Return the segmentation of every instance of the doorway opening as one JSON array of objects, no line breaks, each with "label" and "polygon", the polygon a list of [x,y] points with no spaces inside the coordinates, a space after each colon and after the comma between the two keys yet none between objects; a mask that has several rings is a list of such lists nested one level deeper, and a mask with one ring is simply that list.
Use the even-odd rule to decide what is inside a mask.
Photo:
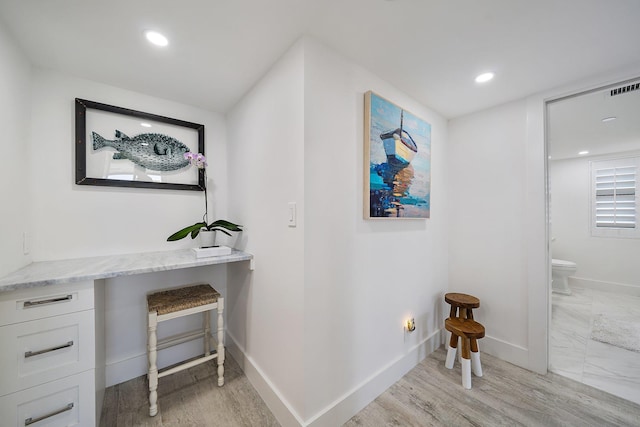
[{"label": "doorway opening", "polygon": [[552,289],[550,306],[548,370],[640,404],[640,262],[640,238],[629,235],[628,230],[639,228],[640,162],[640,79],[634,79],[546,102],[547,192],[549,241],[549,258],[552,262]]}]

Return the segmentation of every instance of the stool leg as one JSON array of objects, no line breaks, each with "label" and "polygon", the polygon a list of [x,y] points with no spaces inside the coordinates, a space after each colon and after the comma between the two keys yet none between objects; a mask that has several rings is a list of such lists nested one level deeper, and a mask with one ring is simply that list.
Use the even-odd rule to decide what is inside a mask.
[{"label": "stool leg", "polygon": [[458,338],[455,334],[451,333],[445,364],[446,369],[452,369],[454,365],[455,359],[458,343]]},{"label": "stool leg", "polygon": [[157,338],[156,334],[157,326],[157,312],[150,312],[148,318],[148,351],[149,367],[148,371],[149,393],[149,412],[150,416],[154,416],[158,413],[157,400],[158,372],[157,367]]},{"label": "stool leg", "polygon": [[457,317],[457,307],[455,305],[451,305],[450,312],[450,313],[449,317],[452,318]]},{"label": "stool leg", "polygon": [[471,354],[470,352],[471,360],[471,364],[474,375],[478,377],[482,377],[483,373],[480,359],[480,355],[478,346],[477,339],[471,339]]},{"label": "stool leg", "polygon": [[210,342],[210,312],[206,310],[203,314],[203,318],[204,340],[204,352],[205,356],[209,356],[211,351]]},{"label": "stool leg", "polygon": [[469,339],[465,337],[461,337],[462,343],[462,384],[465,389],[471,389],[471,364],[469,346]]},{"label": "stool leg", "polygon": [[223,342],[224,338],[224,326],[223,322],[224,300],[221,296],[220,298],[219,296],[217,304],[218,304],[217,311],[218,314],[217,319],[217,339],[218,343],[217,350],[218,376],[218,386],[224,386],[224,370],[225,350]]}]

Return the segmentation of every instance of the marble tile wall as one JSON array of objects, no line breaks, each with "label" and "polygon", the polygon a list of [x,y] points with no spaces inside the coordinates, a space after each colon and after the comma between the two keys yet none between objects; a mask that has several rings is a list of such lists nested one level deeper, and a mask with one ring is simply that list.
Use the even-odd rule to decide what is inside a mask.
[{"label": "marble tile wall", "polygon": [[[640,352],[630,350],[591,339],[592,326],[595,318],[602,314],[614,317],[626,316],[640,323],[640,297],[612,293],[590,289],[573,287],[571,295],[552,294],[552,318],[550,332],[549,370],[553,372],[640,404]],[[640,334],[640,330],[630,332]]]}]

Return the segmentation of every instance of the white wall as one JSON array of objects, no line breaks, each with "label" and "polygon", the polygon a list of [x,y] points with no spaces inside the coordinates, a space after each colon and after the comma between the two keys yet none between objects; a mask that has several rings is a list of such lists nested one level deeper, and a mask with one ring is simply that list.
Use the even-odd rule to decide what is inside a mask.
[{"label": "white wall", "polygon": [[[232,110],[227,117],[229,165],[229,214],[246,227],[240,247],[255,255],[255,270],[250,274],[240,267],[230,269],[229,296],[227,303],[229,345],[245,367],[245,371],[274,413],[284,425],[300,423],[304,412],[303,343],[308,332],[303,330],[304,302],[304,245],[305,229],[304,148],[304,50],[299,43],[290,49]],[[288,202],[297,202],[297,228],[287,227]]]},{"label": "white wall", "polygon": [[[313,40],[304,39],[295,44],[228,115],[230,212],[246,226],[245,248],[256,256],[255,271],[249,274],[235,267],[230,274],[229,332],[238,353],[242,353],[246,373],[283,425],[340,425],[400,377],[440,343],[441,299],[447,284],[447,262],[445,169],[446,121],[436,113]],[[364,93],[370,89],[401,105],[432,124],[432,218],[428,220],[400,221],[365,221],[362,217]],[[288,201],[298,202],[298,228],[286,227]],[[402,328],[408,317],[415,317],[418,330],[409,336]]]},{"label": "white wall", "polygon": [[[395,381],[440,343],[438,330],[442,327],[442,298],[447,286],[447,216],[446,165],[448,156],[446,119],[372,74],[312,39],[305,39],[305,263],[305,376],[306,418],[316,425],[340,425]],[[369,89],[431,123],[432,129],[431,218],[424,220],[363,220],[364,114],[364,95]],[[415,317],[417,327],[415,332],[407,334],[403,327],[408,317]]]},{"label": "white wall", "polygon": [[521,365],[526,365],[528,341],[528,305],[526,233],[527,161],[527,101],[520,100],[450,121],[449,132],[450,138],[448,172],[449,212],[449,291],[468,293],[477,296],[481,302],[476,317],[486,328],[486,336],[483,342],[483,351],[494,354]]},{"label": "white wall", "polygon": [[[36,68],[31,83],[29,134],[32,183],[34,261],[189,247],[194,242],[165,243],[166,235],[200,218],[203,202],[201,193],[191,192],[81,186],[74,183],[74,101],[77,97],[205,124],[213,216],[242,222],[247,229],[236,245],[256,254],[255,272],[248,272],[245,266],[231,266],[230,287],[226,288],[226,269],[182,271],[167,275],[145,275],[105,280],[107,316],[107,386],[141,374],[144,368],[143,295],[150,289],[212,277],[227,297],[228,348],[235,349],[251,378],[284,425],[332,425],[344,422],[440,344],[441,301],[447,280],[445,169],[446,120],[369,73],[310,40],[297,43],[227,116],[227,128],[219,115],[180,104]],[[370,88],[432,123],[432,219],[394,222],[362,220],[362,182],[363,94]],[[287,202],[298,202],[298,227],[287,227]],[[406,335],[402,327],[408,317],[416,317],[418,330]],[[338,130],[342,137],[326,140],[329,128]],[[312,212],[307,209],[307,191],[313,193]],[[314,225],[306,241],[307,222]],[[333,163],[330,175],[322,165]],[[338,202],[340,209],[326,209]]]},{"label": "white wall", "polygon": [[550,206],[551,220],[551,234],[554,240],[551,245],[553,257],[576,262],[578,267],[574,276],[579,279],[602,282],[606,284],[622,284],[640,287],[640,250],[640,239],[597,237],[591,236],[591,208],[590,204],[591,190],[590,161],[615,159],[627,155],[640,155],[640,152],[603,156],[549,161],[549,171],[551,202]]},{"label": "white wall", "polygon": [[102,255],[167,250],[195,246],[190,238],[177,242],[165,242],[168,236],[179,229],[201,220],[204,210],[203,192],[189,191],[87,186],[75,185],[74,128],[75,119],[74,101],[75,97],[189,121],[205,124],[205,148],[210,164],[207,170],[209,179],[210,218],[225,217],[227,196],[225,127],[222,115],[181,104],[125,90],[40,69],[35,69],[32,89],[31,162],[31,169],[34,186],[33,201],[33,256],[36,261]]},{"label": "white wall", "polygon": [[31,256],[23,254],[23,232],[32,233],[31,208],[32,196],[30,192],[31,169],[32,161],[29,157],[30,90],[31,68],[27,59],[19,50],[1,25],[0,28],[0,128],[2,132],[0,139],[0,152],[2,152],[2,166],[0,170],[0,277],[5,275],[31,262]]},{"label": "white wall", "polygon": [[485,325],[487,333],[482,345],[483,351],[540,373],[547,372],[547,341],[550,312],[550,268],[547,200],[546,191],[545,102],[634,78],[638,75],[639,64],[633,64],[626,68],[573,83],[517,101],[449,121],[449,207],[450,256],[449,261],[450,289],[477,294],[482,302],[477,316]]},{"label": "white wall", "polygon": [[[205,153],[209,159],[208,176],[210,218],[226,218],[227,181],[226,140],[224,119],[221,115],[189,106],[37,68],[33,72],[31,104],[31,142],[28,154],[32,183],[33,257],[35,261],[116,254],[167,250],[197,246],[190,238],[177,242],[165,242],[168,236],[179,229],[200,220],[204,212],[204,197],[203,192],[151,189],[80,186],[75,184],[74,130],[75,118],[74,101],[76,97],[189,121],[205,124]],[[208,280],[225,296],[227,271],[225,266],[208,267],[109,279],[105,281],[107,386],[139,376],[146,372],[146,317],[145,294],[151,290]],[[190,343],[167,351],[158,359],[161,367],[196,354],[201,350],[200,346]],[[194,320],[179,319],[171,326],[161,327],[160,335],[172,328],[187,328]]]}]

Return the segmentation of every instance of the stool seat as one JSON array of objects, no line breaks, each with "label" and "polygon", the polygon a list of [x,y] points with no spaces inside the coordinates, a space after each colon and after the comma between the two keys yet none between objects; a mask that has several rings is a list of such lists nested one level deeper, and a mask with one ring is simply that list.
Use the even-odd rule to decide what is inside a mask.
[{"label": "stool seat", "polygon": [[[223,343],[224,335],[223,324],[224,298],[210,284],[193,284],[147,294],[148,317],[147,346],[149,363],[148,368],[149,398],[149,416],[155,416],[158,412],[158,379],[211,360],[217,358],[218,387],[224,385],[224,367],[225,351]],[[158,371],[157,360],[157,351],[200,338],[203,338],[203,351],[204,355],[176,365],[163,371]],[[175,335],[159,341],[157,337],[158,323],[193,314],[203,313],[202,329]],[[217,310],[217,340],[212,336],[210,324],[212,310]],[[212,354],[210,339],[216,344],[216,352]]]},{"label": "stool seat", "polygon": [[220,295],[214,288],[207,284],[203,284],[192,286],[179,288],[162,291],[147,295],[148,312],[155,312],[159,315],[171,313],[184,310],[209,304],[216,303]]},{"label": "stool seat", "polygon": [[474,339],[479,339],[485,337],[485,329],[483,325],[478,322],[471,319],[453,318],[447,318],[445,321],[445,329],[461,338]]},{"label": "stool seat", "polygon": [[476,308],[480,307],[480,300],[476,297],[467,294],[461,293],[446,293],[445,296],[445,301],[450,304],[455,306],[469,309]]}]

